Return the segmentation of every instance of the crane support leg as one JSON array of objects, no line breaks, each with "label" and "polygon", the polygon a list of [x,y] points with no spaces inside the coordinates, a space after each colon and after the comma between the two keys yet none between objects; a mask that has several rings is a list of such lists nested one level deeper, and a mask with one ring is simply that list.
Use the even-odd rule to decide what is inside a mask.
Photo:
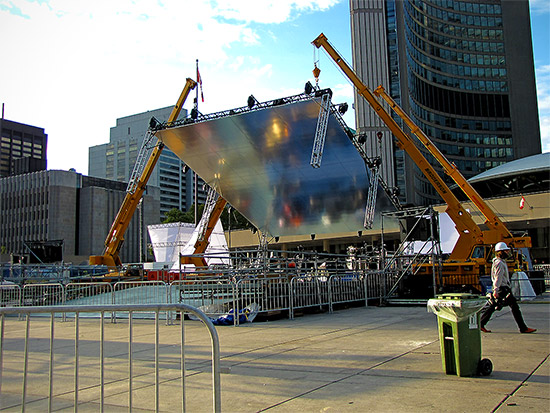
[{"label": "crane support leg", "polygon": [[310,163],[313,168],[319,168],[321,164],[329,117],[330,109],[330,102],[331,98],[330,93],[324,93],[322,97],[321,105],[319,113],[317,126],[315,134],[312,152],[311,159]]}]

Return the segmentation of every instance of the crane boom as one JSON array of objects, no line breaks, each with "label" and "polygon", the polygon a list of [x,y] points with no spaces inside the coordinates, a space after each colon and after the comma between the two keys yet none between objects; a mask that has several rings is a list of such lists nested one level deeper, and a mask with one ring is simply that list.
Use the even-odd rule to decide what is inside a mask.
[{"label": "crane boom", "polygon": [[453,221],[459,234],[459,238],[449,258],[453,260],[468,260],[474,244],[493,244],[499,241],[505,241],[518,248],[531,246],[530,237],[513,237],[505,226],[460,173],[456,167],[450,163],[425,134],[418,133],[419,129],[410,118],[404,119],[404,113],[393,100],[388,102],[392,108],[407,124],[411,131],[417,135],[426,148],[431,152],[447,174],[457,182],[459,186],[481,211],[487,219],[488,231],[483,231],[475,222],[469,212],[464,209],[460,202],[418,148],[410,136],[406,134],[403,130],[383,107],[375,95],[377,94],[385,98],[385,92],[380,88],[373,94],[329,42],[326,36],[322,32],[312,43],[318,48],[323,47],[328,54],[353,84],[357,91],[367,102],[390,130],[396,139],[399,148],[405,150],[433,186],[447,205],[446,212]]},{"label": "crane boom", "polygon": [[[130,186],[112,225],[105,241],[105,247],[103,255],[95,256],[90,256],[89,261],[91,265],[105,265],[112,269],[122,265],[119,255],[120,249],[124,240],[124,236],[133,215],[138,206],[150,177],[160,157],[164,144],[159,141],[151,153],[146,163],[142,172],[134,183]],[[196,83],[193,79],[187,78],[186,83],[175,106],[174,106],[168,119],[168,124],[172,123],[176,120],[180,113],[184,103],[190,92],[196,87]]]}]

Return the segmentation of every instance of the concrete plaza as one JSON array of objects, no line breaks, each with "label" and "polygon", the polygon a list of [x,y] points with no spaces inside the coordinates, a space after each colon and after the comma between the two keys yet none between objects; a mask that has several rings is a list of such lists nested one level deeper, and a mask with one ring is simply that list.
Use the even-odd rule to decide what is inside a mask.
[{"label": "concrete plaza", "polygon": [[[437,412],[550,411],[550,299],[544,297],[534,302],[521,304],[521,309],[528,325],[539,330],[533,334],[519,334],[508,308],[496,313],[488,326],[493,333],[482,333],[482,355],[493,362],[493,374],[483,377],[460,377],[445,374],[442,367],[436,317],[424,307],[359,307],[301,316],[291,320],[285,318],[268,321],[257,321],[237,327],[217,326],[221,352],[221,391],[223,412],[339,412],[343,411],[404,412]],[[210,365],[211,344],[205,327],[199,321],[185,321],[186,407],[189,412],[212,411],[212,383]],[[115,324],[105,322],[105,411],[128,411],[128,321],[120,320]],[[133,326],[132,366],[133,380],[132,404],[134,411],[155,411],[154,321],[136,320]],[[46,318],[33,318],[31,322],[29,354],[29,374],[26,411],[47,411],[50,321]],[[159,324],[160,391],[159,402],[160,411],[181,411],[180,330],[178,320],[175,325]],[[78,410],[83,411],[99,411],[98,319],[81,319],[79,333]],[[52,411],[74,410],[74,321],[55,322],[53,401]],[[6,319],[0,410],[20,411],[25,323],[14,318]]]}]

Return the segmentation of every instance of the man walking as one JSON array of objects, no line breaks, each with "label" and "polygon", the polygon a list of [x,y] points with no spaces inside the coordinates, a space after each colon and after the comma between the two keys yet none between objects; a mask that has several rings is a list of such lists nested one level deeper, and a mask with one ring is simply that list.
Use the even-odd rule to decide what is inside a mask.
[{"label": "man walking", "polygon": [[499,310],[505,306],[510,306],[512,313],[521,333],[532,333],[537,330],[526,326],[524,321],[518,304],[516,299],[511,292],[510,283],[510,279],[506,259],[511,251],[505,242],[498,242],[495,246],[495,257],[492,264],[491,275],[493,287],[492,296],[488,306],[482,311],[480,324],[481,324],[480,330],[487,333],[492,332],[485,328],[495,310]]}]

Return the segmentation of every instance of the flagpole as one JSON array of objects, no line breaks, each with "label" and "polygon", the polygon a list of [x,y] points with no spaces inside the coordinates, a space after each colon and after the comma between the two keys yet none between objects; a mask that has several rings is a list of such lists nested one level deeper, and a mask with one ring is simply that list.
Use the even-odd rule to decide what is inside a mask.
[{"label": "flagpole", "polygon": [[[198,184],[197,175],[195,171],[193,171],[194,181],[194,222],[195,226],[197,226],[198,220],[198,195],[197,186]],[[196,88],[195,108],[198,113],[198,99],[199,89],[198,84]],[[199,81],[199,76],[198,59],[196,59],[196,76],[197,84]]]}]

